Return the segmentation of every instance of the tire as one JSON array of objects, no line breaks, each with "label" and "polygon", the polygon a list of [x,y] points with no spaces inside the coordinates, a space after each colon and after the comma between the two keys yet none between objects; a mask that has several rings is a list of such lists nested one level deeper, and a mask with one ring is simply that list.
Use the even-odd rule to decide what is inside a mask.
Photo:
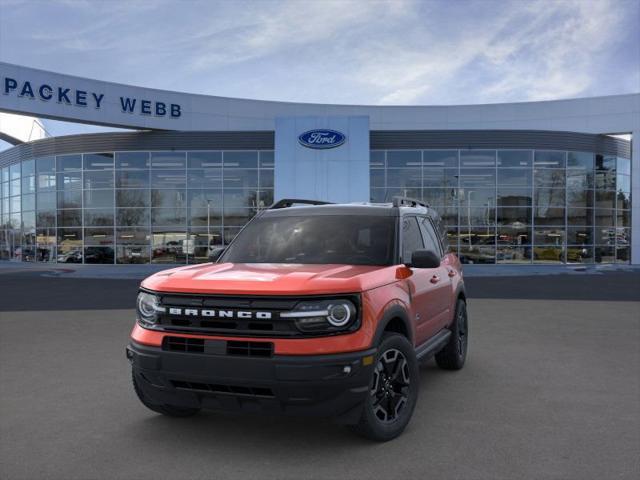
[{"label": "tire", "polygon": [[164,404],[165,405],[156,405],[150,402],[139,386],[134,373],[132,372],[132,381],[135,392],[142,404],[149,409],[157,413],[172,417],[189,417],[196,414],[201,410],[198,408],[181,407]]},{"label": "tire", "polygon": [[362,413],[359,422],[350,428],[359,435],[374,441],[384,442],[394,439],[402,433],[411,419],[417,400],[419,388],[419,370],[414,348],[405,336],[394,333],[389,333],[384,335],[379,346],[371,379],[369,394],[364,402]]},{"label": "tire", "polygon": [[461,298],[457,300],[454,320],[451,326],[451,336],[449,341],[442,350],[435,355],[436,362],[439,367],[446,370],[459,370],[463,368],[466,360],[468,345],[468,317],[467,313],[466,302]]}]

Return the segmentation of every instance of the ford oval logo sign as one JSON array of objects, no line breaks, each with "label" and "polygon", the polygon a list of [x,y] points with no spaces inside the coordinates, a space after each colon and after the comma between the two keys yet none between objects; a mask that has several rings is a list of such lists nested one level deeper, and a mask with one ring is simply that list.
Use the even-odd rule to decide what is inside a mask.
[{"label": "ford oval logo sign", "polygon": [[300,144],[308,148],[319,149],[325,149],[334,148],[344,144],[346,140],[346,136],[338,131],[327,129],[315,129],[303,133],[298,137]]}]

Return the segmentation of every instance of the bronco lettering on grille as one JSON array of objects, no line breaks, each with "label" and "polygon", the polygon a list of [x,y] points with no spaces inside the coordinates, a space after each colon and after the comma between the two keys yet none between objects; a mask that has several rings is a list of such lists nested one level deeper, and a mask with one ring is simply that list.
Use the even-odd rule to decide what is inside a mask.
[{"label": "bronco lettering on grille", "polygon": [[169,307],[169,314],[171,315],[203,317],[226,318],[249,319],[262,319],[267,320],[272,318],[272,313],[263,311],[249,311],[227,310],[203,309],[184,308]]}]

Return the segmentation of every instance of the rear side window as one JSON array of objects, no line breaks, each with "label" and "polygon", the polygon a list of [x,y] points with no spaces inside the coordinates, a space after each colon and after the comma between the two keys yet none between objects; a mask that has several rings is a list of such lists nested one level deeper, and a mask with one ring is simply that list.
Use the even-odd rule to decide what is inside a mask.
[{"label": "rear side window", "polygon": [[443,248],[445,253],[449,251],[449,243],[446,228],[443,221],[441,217],[436,215],[436,216],[432,217],[433,224],[435,228],[435,230],[439,237]]},{"label": "rear side window", "polygon": [[402,259],[403,263],[410,263],[412,254],[416,250],[424,248],[423,240],[418,225],[416,217],[404,217],[402,220]]},{"label": "rear side window", "polygon": [[424,239],[425,248],[434,252],[441,257],[443,256],[442,250],[438,236],[435,231],[430,220],[424,217],[419,220],[421,230],[423,235]]}]

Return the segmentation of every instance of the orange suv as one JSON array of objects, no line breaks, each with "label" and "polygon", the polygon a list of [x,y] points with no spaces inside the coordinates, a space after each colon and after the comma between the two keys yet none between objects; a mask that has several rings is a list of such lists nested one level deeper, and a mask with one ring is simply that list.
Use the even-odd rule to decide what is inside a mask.
[{"label": "orange suv", "polygon": [[134,389],[142,403],[153,411],[172,416],[192,416],[202,408],[224,410],[332,417],[370,439],[384,441],[401,434],[410,420],[418,398],[419,362],[434,355],[439,367],[453,371],[463,367],[467,353],[468,325],[462,270],[458,258],[448,251],[446,232],[436,212],[419,201],[396,196],[391,204],[334,204],[305,200],[282,200],[255,216],[226,248],[212,252],[212,263],[181,267],[157,273],[143,280],[137,300],[137,319],[126,353],[132,365]]}]

